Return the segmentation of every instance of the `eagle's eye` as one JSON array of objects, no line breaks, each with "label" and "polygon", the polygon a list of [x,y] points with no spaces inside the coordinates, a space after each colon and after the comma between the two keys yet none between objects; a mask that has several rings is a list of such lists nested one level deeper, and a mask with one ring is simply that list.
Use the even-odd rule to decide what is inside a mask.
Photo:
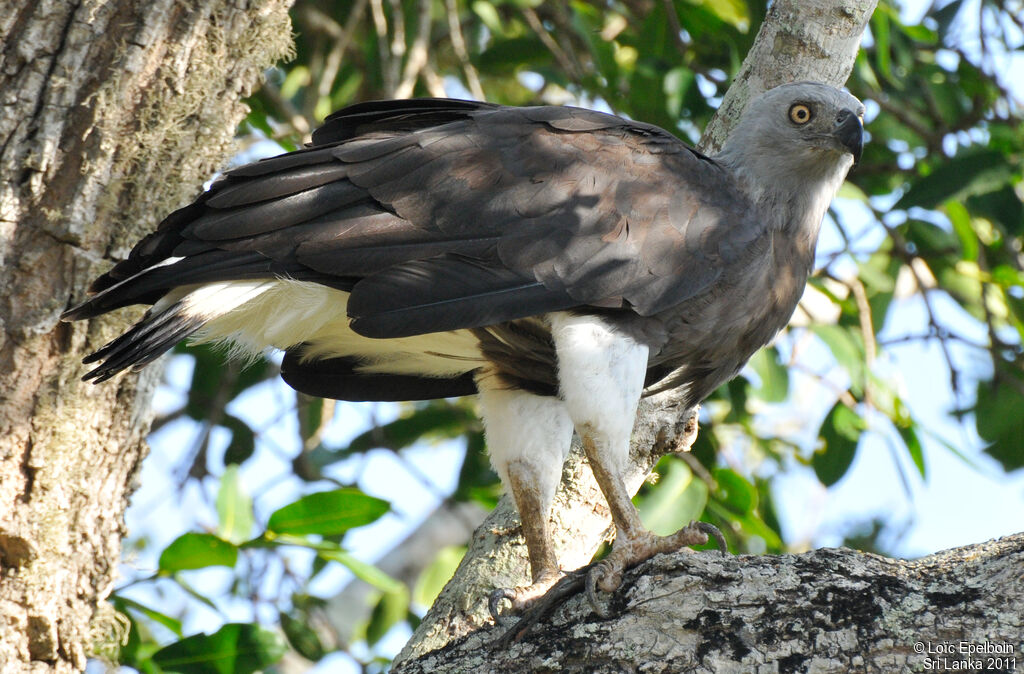
[{"label": "eagle's eye", "polygon": [[803,125],[810,121],[812,117],[812,112],[809,106],[801,103],[798,103],[791,106],[789,110],[789,118],[794,124]]}]

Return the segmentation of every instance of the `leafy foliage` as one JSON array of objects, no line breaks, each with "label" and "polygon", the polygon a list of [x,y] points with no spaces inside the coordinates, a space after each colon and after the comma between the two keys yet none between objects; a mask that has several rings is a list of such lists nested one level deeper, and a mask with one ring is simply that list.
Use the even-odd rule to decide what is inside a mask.
[{"label": "leafy foliage", "polygon": [[[974,22],[965,10],[975,2],[933,3],[919,23],[905,24],[896,3],[882,1],[847,86],[868,105],[869,141],[829,226],[839,244],[820,252],[819,270],[793,327],[777,344],[757,355],[741,376],[715,393],[702,410],[702,431],[690,455],[665,457],[635,500],[647,525],[667,533],[698,517],[719,525],[737,552],[785,551],[788,547],[774,507],[777,475],[802,468],[827,486],[844,480],[866,435],[883,436],[923,480],[934,434],[918,422],[893,364],[905,350],[936,346],[946,362],[934,385],[953,388],[959,421],[977,431],[988,455],[1007,471],[1024,467],[1024,260],[1021,253],[1024,236],[1024,115],[998,74],[1000,59],[1020,48],[1021,21],[997,3],[981,2]],[[413,625],[462,557],[461,547],[446,547],[416,564],[422,573],[401,580],[354,556],[345,545],[347,535],[384,517],[390,504],[361,492],[347,468],[383,454],[413,472],[408,456],[422,445],[465,443],[465,455],[450,500],[492,506],[499,492],[472,400],[451,400],[400,406],[396,415],[341,441],[331,433],[340,406],[303,396],[262,417],[293,422],[296,450],[285,449],[234,402],[264,392],[278,369],[269,359],[244,368],[209,347],[178,347],[196,361],[189,386],[157,427],[188,418],[198,430],[184,470],[190,479],[213,487],[217,524],[208,531],[183,533],[160,553],[158,572],[134,578],[135,586],[174,584],[190,602],[222,610],[225,601],[194,590],[188,580],[212,566],[232,567],[229,597],[251,603],[254,614],[281,627],[228,623],[211,635],[184,636],[192,607],[179,616],[121,591],[111,601],[132,623],[121,661],[141,671],[248,672],[267,667],[289,647],[312,662],[348,649],[368,672],[384,669],[390,629]],[[573,103],[600,106],[665,128],[695,143],[765,19],[766,2],[698,0],[542,3],[516,0],[299,0],[294,7],[297,58],[269,72],[266,86],[249,100],[251,112],[239,133],[243,139],[270,138],[286,150],[298,148],[327,113],[352,102],[409,95],[468,96],[508,104]],[[329,569],[343,568],[370,588],[346,633],[328,618],[328,600],[313,589]],[[281,482],[300,495],[285,505],[245,491],[259,481],[245,470],[269,454],[289,455]],[[874,525],[846,541],[878,550],[883,527]],[[791,417],[796,408],[800,428],[768,423],[774,416]],[[280,581],[269,595],[259,579],[271,569]],[[908,329],[904,314],[917,307],[925,319]],[[815,386],[815,405],[799,396]],[[959,447],[946,448],[974,465]]]},{"label": "leafy foliage", "polygon": [[177,672],[181,674],[249,674],[263,670],[280,659],[286,651],[283,641],[277,633],[255,625],[238,623],[225,625],[214,633],[193,635],[163,648],[153,654],[152,661],[165,672]]}]

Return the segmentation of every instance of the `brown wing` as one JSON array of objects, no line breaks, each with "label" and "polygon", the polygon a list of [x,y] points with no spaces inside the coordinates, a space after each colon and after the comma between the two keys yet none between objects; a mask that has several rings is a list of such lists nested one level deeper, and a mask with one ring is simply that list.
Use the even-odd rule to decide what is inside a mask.
[{"label": "brown wing", "polygon": [[350,291],[349,311],[356,331],[375,337],[393,337],[492,324],[554,310],[580,306],[623,307],[648,316],[693,296],[716,279],[721,268],[761,232],[727,172],[662,130],[609,115],[568,107],[513,108],[439,99],[363,104],[336,113],[315,136],[312,147],[230,171],[193,204],[172,214],[121,263],[94,284],[95,298],[68,313],[68,318],[83,318],[133,303],[152,303],[175,286],[245,278],[288,276]]}]

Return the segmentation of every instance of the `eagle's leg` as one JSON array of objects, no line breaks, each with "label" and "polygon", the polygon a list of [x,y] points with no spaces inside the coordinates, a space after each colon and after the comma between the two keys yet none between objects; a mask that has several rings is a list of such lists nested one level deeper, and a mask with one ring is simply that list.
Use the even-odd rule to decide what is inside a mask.
[{"label": "eagle's leg", "polygon": [[[616,528],[616,535],[612,551],[589,572],[588,589],[592,595],[594,586],[609,593],[619,587],[625,570],[662,552],[674,552],[685,546],[707,543],[709,531],[703,522],[693,522],[668,537],[655,535],[644,527],[620,475],[609,470],[598,442],[592,436],[583,438],[583,445],[595,476],[607,500]],[[721,534],[716,531],[710,532],[718,538]],[[724,549],[723,541],[719,540],[719,546]]]},{"label": "eagle's leg", "polygon": [[612,592],[619,586],[624,570],[661,552],[674,551],[685,545],[707,542],[707,534],[697,525],[692,525],[671,536],[656,536],[644,527],[623,480],[623,471],[628,455],[631,434],[647,368],[648,348],[614,329],[598,317],[553,314],[551,318],[553,339],[558,353],[560,391],[582,443],[593,473],[608,503],[616,531],[613,549],[606,558],[593,567],[588,578],[588,586]]},{"label": "eagle's leg", "polygon": [[497,619],[501,600],[510,600],[512,612],[519,612],[535,599],[543,595],[561,576],[551,535],[549,521],[551,506],[561,475],[562,467],[570,448],[573,426],[563,403],[556,398],[540,396],[504,387],[498,377],[486,373],[477,379],[481,415],[484,421],[491,463],[513,496],[519,513],[531,567],[532,581],[530,585],[495,590],[490,597],[490,611]]}]

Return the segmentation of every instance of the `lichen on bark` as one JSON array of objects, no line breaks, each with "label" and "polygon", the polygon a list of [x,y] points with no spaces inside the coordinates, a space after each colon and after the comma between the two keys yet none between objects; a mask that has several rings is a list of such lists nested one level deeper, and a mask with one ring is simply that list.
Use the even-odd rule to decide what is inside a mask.
[{"label": "lichen on bark", "polygon": [[0,17],[0,85],[5,106],[0,128],[0,255],[5,271],[0,282],[0,498],[0,640],[0,671],[79,671],[102,624],[92,624],[112,586],[123,532],[123,515],[145,447],[144,438],[150,421],[148,397],[160,375],[158,368],[101,388],[82,384],[80,357],[122,329],[130,316],[116,316],[74,326],[58,323],[59,314],[82,295],[88,282],[127,252],[127,244],[154,227],[160,215],[190,198],[231,153],[233,132],[246,110],[240,102],[266,68],[291,49],[286,0],[232,3],[214,0],[175,2],[20,0]]},{"label": "lichen on bark", "polygon": [[[494,646],[503,629],[486,628],[394,668],[395,674],[462,672],[499,673],[511,671],[612,673],[640,671],[661,674],[689,672],[713,673],[786,672],[888,672],[981,669],[987,658],[971,654],[961,643],[984,649],[986,643],[999,645],[1019,660],[1024,654],[1024,618],[1019,610],[1024,594],[1019,571],[1024,563],[1024,533],[985,543],[946,551],[917,560],[897,560],[846,549],[822,549],[799,555],[755,556],[724,556],[712,551],[659,555],[627,573],[622,587],[609,598],[609,618],[597,618],[582,595],[571,600],[509,648]],[[936,652],[948,645],[943,668]]]}]

